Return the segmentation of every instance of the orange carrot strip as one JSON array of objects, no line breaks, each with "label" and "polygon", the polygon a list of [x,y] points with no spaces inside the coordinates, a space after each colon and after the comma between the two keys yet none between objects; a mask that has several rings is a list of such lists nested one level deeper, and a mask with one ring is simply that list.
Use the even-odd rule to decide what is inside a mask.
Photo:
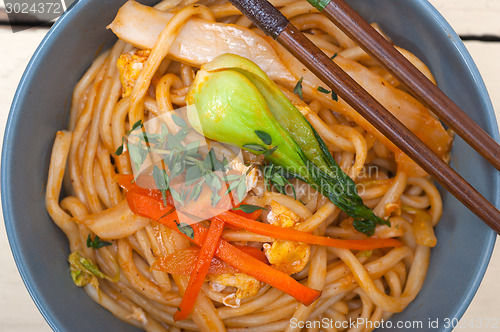
[{"label": "orange carrot strip", "polygon": [[[401,242],[395,239],[377,239],[373,238],[358,240],[350,240],[336,239],[328,237],[317,236],[309,233],[296,230],[289,228],[285,228],[263,223],[247,218],[238,214],[233,211],[227,211],[211,219],[218,218],[230,225],[237,228],[243,228],[258,234],[268,236],[273,238],[320,245],[353,250],[370,250],[387,247],[398,247],[402,245]],[[127,189],[136,191],[142,194],[156,199],[161,201],[161,195],[158,190],[150,189],[145,189],[140,187],[134,183],[131,183],[133,176],[129,175],[119,175],[121,180],[119,182],[121,186]],[[168,192],[167,199],[169,203],[174,204],[170,195]]]},{"label": "orange carrot strip", "polygon": [[215,219],[210,225],[203,244],[200,251],[193,273],[191,275],[187,286],[180,305],[174,316],[175,321],[187,319],[193,309],[202,286],[206,277],[213,257],[218,245],[224,226],[224,222]]},{"label": "orange carrot strip", "polygon": [[[232,212],[249,219],[256,220],[262,213],[262,209],[258,209],[253,212],[249,213],[247,213],[241,210],[237,209],[232,209]],[[239,204],[236,208],[240,207],[243,204]]]},{"label": "orange carrot strip", "polygon": [[360,250],[371,250],[386,247],[398,247],[402,245],[401,242],[395,239],[377,239],[373,238],[360,240],[348,240],[336,239],[328,237],[319,236],[289,228],[284,228],[277,226],[260,222],[243,217],[230,211],[227,211],[217,216],[212,218],[212,220],[220,220],[233,225],[261,235],[268,236],[273,238],[326,246],[345,249]]},{"label": "orange carrot strip", "polygon": [[[189,276],[193,273],[195,265],[201,250],[197,247],[191,247],[184,249],[179,249],[156,260],[152,265],[152,269],[175,275]],[[207,275],[234,274],[240,272],[222,261],[217,257],[213,257]],[[243,245],[241,246],[235,245],[235,247],[255,258],[263,262],[267,263],[267,258],[262,251],[255,247]]]},{"label": "orange carrot strip", "polygon": [[[214,255],[219,258],[234,268],[276,288],[279,289],[293,297],[305,305],[309,305],[318,298],[321,292],[303,285],[288,275],[271,267],[240,250],[222,238],[219,242],[219,246]],[[130,208],[135,214],[155,220],[166,225],[175,231],[184,235],[191,241],[200,246],[202,245],[206,237],[207,229],[203,226],[197,223],[190,224],[194,234],[192,238],[186,235],[180,231],[176,221],[178,220],[176,211],[171,212],[172,208],[168,206],[163,206],[163,202],[152,197],[146,196],[132,190],[127,192],[127,198]]]},{"label": "orange carrot strip", "polygon": [[[126,191],[134,191],[140,193],[141,195],[148,196],[154,198],[158,200],[162,200],[161,192],[157,189],[150,189],[142,187],[134,181],[134,176],[130,174],[115,174],[115,179],[118,183],[120,187],[121,187]],[[167,191],[167,204],[174,206],[174,203],[169,191]],[[155,181],[148,177],[145,176],[140,179],[145,178],[147,182]]]},{"label": "orange carrot strip", "polygon": [[[373,238],[357,240],[350,240],[336,239],[328,237],[317,236],[309,233],[296,230],[289,228],[284,228],[255,221],[235,213],[235,211],[227,211],[213,218],[219,218],[226,222],[227,224],[237,228],[243,228],[258,234],[268,236],[273,238],[320,245],[353,250],[370,250],[387,247],[398,247],[402,245],[401,242],[395,239],[377,239]],[[160,200],[161,196],[158,190],[148,189],[142,188],[131,182],[133,178],[131,175],[119,175],[122,179],[126,179],[126,184],[122,184],[123,180],[119,181],[121,187],[128,187],[144,195]],[[170,194],[167,194],[167,200],[173,202]]]}]

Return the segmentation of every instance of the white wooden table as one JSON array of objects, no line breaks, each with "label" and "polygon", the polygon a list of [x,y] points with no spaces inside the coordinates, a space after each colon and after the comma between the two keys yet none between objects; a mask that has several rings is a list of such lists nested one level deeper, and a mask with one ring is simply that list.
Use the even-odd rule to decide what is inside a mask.
[{"label": "white wooden table", "polygon": [[[50,328],[36,308],[22,282],[14,262],[8,243],[2,218],[0,218],[0,331],[20,331],[24,332],[41,331],[50,331]],[[16,88],[26,65],[37,46],[47,31],[46,29],[32,29],[13,34],[9,28],[0,26],[0,137],[2,137],[11,102]],[[500,36],[500,0],[430,0],[435,5],[460,35],[491,35]],[[491,261],[483,281],[474,299],[462,319],[465,326],[456,331],[496,331],[499,329],[471,329],[465,325],[474,319],[500,318],[500,285],[499,281],[500,271],[500,244],[498,241]],[[466,45],[479,68],[487,85],[498,119],[500,118],[500,42],[489,42],[467,41]]]}]

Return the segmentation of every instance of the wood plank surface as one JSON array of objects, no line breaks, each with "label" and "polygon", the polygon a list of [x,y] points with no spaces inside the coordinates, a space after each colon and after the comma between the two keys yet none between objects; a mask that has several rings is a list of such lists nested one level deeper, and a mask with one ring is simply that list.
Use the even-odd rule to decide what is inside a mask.
[{"label": "wood plank surface", "polygon": [[437,9],[460,35],[493,35],[500,36],[500,0],[430,0],[429,2]]}]

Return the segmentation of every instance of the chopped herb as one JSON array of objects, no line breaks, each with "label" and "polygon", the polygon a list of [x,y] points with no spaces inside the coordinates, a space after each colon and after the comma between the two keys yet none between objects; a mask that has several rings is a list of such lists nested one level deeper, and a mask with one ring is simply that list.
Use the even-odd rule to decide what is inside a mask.
[{"label": "chopped herb", "polygon": [[254,205],[246,204],[241,204],[240,206],[232,208],[233,211],[240,210],[244,212],[245,213],[250,214],[258,210],[267,210],[266,208]]},{"label": "chopped herb", "polygon": [[91,239],[91,235],[89,234],[87,238],[86,244],[88,248],[99,249],[105,246],[113,245],[112,244],[112,243],[104,241],[101,240],[97,234],[93,240]]},{"label": "chopped herb", "polygon": [[173,199],[178,202],[183,206],[184,206],[188,203],[187,199],[188,199],[190,192],[188,189],[183,189],[179,191],[174,189],[175,188],[170,188],[170,193]]},{"label": "chopped herb", "polygon": [[238,180],[231,182],[225,194],[227,194],[226,195],[230,193],[234,190],[236,194],[238,201],[242,201],[246,192],[246,180],[245,176],[241,176]]},{"label": "chopped herb", "polygon": [[173,221],[176,223],[176,224],[179,231],[185,235],[192,239],[194,239],[194,231],[192,227],[188,224],[184,223],[180,223],[176,220]]},{"label": "chopped herb", "polygon": [[243,148],[251,150],[258,152],[262,152],[267,150],[263,147],[259,145],[255,144],[246,144],[242,146],[244,147]]},{"label": "chopped herb", "polygon": [[141,127],[142,127],[142,120],[139,120],[135,123],[134,123],[130,130],[126,133],[129,134],[135,130]]},{"label": "chopped herb", "polygon": [[136,172],[137,171],[139,171],[149,152],[149,148],[144,148],[142,143],[143,142],[139,140],[135,144],[128,142],[127,146],[129,153],[131,159],[134,164]]},{"label": "chopped herb", "polygon": [[119,156],[120,155],[123,153],[124,147],[126,143],[127,140],[125,136],[123,137],[122,138],[122,143],[117,149],[115,152],[115,155]]},{"label": "chopped herb", "polygon": [[199,197],[201,193],[202,189],[203,182],[201,182],[196,185],[195,185],[191,191],[189,198],[190,199],[196,201]]},{"label": "chopped herb", "polygon": [[241,179],[236,189],[237,199],[240,202],[244,199],[246,191],[246,181],[244,181],[244,178]]},{"label": "chopped herb", "polygon": [[318,86],[317,89],[318,91],[325,94],[329,94],[331,91],[326,89],[321,86]]},{"label": "chopped herb", "polygon": [[202,176],[202,174],[199,166],[197,165],[193,165],[186,169],[185,180],[185,184],[188,185],[189,185],[199,180]]},{"label": "chopped herb", "polygon": [[182,128],[186,128],[187,126],[187,124],[184,119],[183,119],[179,116],[176,114],[172,114],[172,118],[175,124]]},{"label": "chopped herb", "polygon": [[161,191],[164,206],[167,206],[166,193],[169,188],[169,184],[170,180],[168,175],[165,170],[164,168],[160,169],[156,164],[153,168],[153,176],[155,183],[156,187]]},{"label": "chopped herb", "polygon": [[320,86],[318,86],[317,90],[322,93],[326,94],[330,94],[331,93],[332,98],[334,101],[338,101],[338,96],[333,90],[331,91],[324,88]]},{"label": "chopped herb", "polygon": [[219,202],[221,200],[221,196],[219,195],[217,191],[212,191],[211,196],[211,205],[212,207],[216,207],[216,206]]},{"label": "chopped herb", "polygon": [[119,146],[115,152],[115,155],[120,156],[123,152],[124,147],[123,144]]},{"label": "chopped herb", "polygon": [[263,143],[267,145],[271,145],[272,143],[272,139],[270,135],[266,132],[259,130],[255,130],[255,134],[261,139]]},{"label": "chopped herb", "polygon": [[[161,160],[161,167],[159,163],[152,164],[152,175],[157,189],[161,192],[164,206],[167,206],[167,191],[170,191],[172,198],[184,207],[191,201],[196,201],[201,195],[205,183],[211,190],[211,202],[214,207],[221,201],[222,178],[213,172],[220,172],[224,173],[230,170],[228,158],[223,157],[219,160],[213,148],[204,156],[198,152],[200,145],[200,141],[184,142],[190,129],[185,119],[176,114],[172,114],[170,119],[181,128],[176,134],[171,133],[163,122],[160,127],[160,133],[148,133],[144,130],[137,132],[131,132],[144,126],[141,121],[137,121],[128,133],[129,137],[122,137],[122,146],[118,147],[116,154],[121,155],[127,149],[137,177],[140,173],[140,169],[150,153],[156,154],[152,160]],[[249,144],[247,148],[260,152],[265,152],[267,157],[275,151],[276,147],[269,150],[264,145],[272,144],[272,138],[267,132],[256,129],[255,133],[264,144]],[[245,175],[238,175],[232,174],[225,181],[237,181],[233,184],[234,194],[242,201],[246,192]],[[179,188],[170,188],[171,182],[179,176],[183,176],[183,186]]]},{"label": "chopped herb", "polygon": [[303,77],[301,77],[297,83],[294,89],[294,93],[300,97],[302,100],[303,98],[303,94],[302,87]]},{"label": "chopped herb", "polygon": [[332,57],[330,58],[331,60],[335,59],[338,55],[338,53],[334,53]]},{"label": "chopped herb", "polygon": [[170,188],[170,192],[173,199],[178,202],[182,205],[184,206],[184,202],[180,193],[176,190],[174,188]]},{"label": "chopped herb", "polygon": [[294,187],[287,178],[290,176],[282,167],[272,163],[269,163],[262,168],[262,173],[266,184],[266,188],[274,187],[277,191],[283,194],[286,194],[285,186],[288,185],[291,187],[296,200],[296,192]]},{"label": "chopped herb", "polygon": [[264,153],[263,154],[265,158],[269,157],[271,155],[277,150],[278,146],[277,146],[273,147],[273,148],[269,150]]},{"label": "chopped herb", "polygon": [[232,174],[228,175],[225,176],[225,181],[229,182],[238,180],[240,179],[242,175]]}]

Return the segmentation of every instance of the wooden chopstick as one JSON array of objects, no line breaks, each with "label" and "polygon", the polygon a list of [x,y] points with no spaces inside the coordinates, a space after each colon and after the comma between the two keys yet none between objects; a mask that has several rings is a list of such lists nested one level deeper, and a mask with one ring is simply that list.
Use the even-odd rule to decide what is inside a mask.
[{"label": "wooden chopstick", "polygon": [[395,77],[423,104],[434,112],[440,119],[498,170],[500,170],[500,145],[494,140],[444,93],[423,74],[353,9],[343,0],[306,0],[320,11],[369,54],[376,59]]},{"label": "wooden chopstick", "polygon": [[266,0],[230,0],[230,2],[249,18],[254,24],[267,34],[279,42],[330,88],[336,91],[340,96],[400,149],[431,175],[445,188],[496,232],[500,235],[500,212],[476,190],[428,147],[414,134],[348,75],[294,26],[275,8]]}]

